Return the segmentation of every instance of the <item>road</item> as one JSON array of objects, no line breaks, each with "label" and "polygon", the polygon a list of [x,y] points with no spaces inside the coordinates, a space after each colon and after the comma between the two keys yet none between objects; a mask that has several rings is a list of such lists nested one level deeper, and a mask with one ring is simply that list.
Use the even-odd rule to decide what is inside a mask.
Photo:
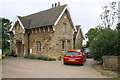
[{"label": "road", "polygon": [[99,72],[92,68],[93,60],[91,59],[87,59],[87,60],[84,65],[85,66],[75,65],[65,65],[61,62],[63,61],[45,61],[34,59],[27,59],[20,57],[15,58],[11,57],[3,59],[3,78],[108,78],[104,76],[99,73]]}]

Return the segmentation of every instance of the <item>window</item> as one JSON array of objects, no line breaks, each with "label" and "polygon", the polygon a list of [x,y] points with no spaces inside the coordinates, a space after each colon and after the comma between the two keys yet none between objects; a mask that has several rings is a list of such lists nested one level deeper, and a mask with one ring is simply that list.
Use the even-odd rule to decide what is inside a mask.
[{"label": "window", "polygon": [[66,23],[63,23],[63,31],[66,32]]},{"label": "window", "polygon": [[67,52],[67,55],[79,55],[79,53],[77,52]]},{"label": "window", "polygon": [[62,51],[65,51],[65,41],[62,41]]},{"label": "window", "polygon": [[37,52],[41,51],[41,42],[40,41],[36,41],[36,50]]}]

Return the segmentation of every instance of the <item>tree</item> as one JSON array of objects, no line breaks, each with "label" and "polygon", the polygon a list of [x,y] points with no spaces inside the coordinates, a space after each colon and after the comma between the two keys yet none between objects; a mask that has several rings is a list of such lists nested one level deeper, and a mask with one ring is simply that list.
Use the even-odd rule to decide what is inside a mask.
[{"label": "tree", "polygon": [[92,40],[94,40],[103,29],[103,27],[99,25],[100,26],[94,27],[96,28],[91,28],[85,35],[85,36],[88,40],[86,45],[88,46],[86,47],[89,47],[89,43],[90,44]]},{"label": "tree", "polygon": [[117,12],[115,8],[116,6],[116,2],[113,2],[109,5],[111,6],[104,6],[103,9],[103,13],[99,16],[101,16],[101,20],[103,24],[103,27],[98,28],[94,28],[90,29],[86,35],[87,39],[88,37],[89,43],[89,48],[92,54],[93,54],[93,58],[98,61],[102,61],[102,56],[107,55],[112,55],[116,56],[120,55],[120,51],[119,53],[120,49],[120,24],[117,25],[116,30],[112,30],[111,27],[112,27],[114,22],[117,17]]},{"label": "tree", "polygon": [[116,27],[117,30],[120,30],[120,23],[118,23]]},{"label": "tree", "polygon": [[9,45],[8,39],[9,41],[9,36],[7,32],[10,27],[11,27],[11,23],[10,20],[3,18],[1,18],[2,24],[2,48],[4,52],[5,50],[9,49],[10,43]]},{"label": "tree", "polygon": [[110,6],[105,5],[103,8],[103,13],[100,15],[103,26],[107,28],[111,28],[111,25],[112,27],[115,20],[116,19],[118,14],[116,8],[116,2],[112,2],[110,5]]},{"label": "tree", "polygon": [[114,56],[119,56],[120,54],[119,49],[120,51],[120,32],[119,32],[115,30],[104,29],[96,38],[97,39],[93,40],[90,44],[90,49],[92,54],[93,52],[93,58],[98,61],[102,61],[102,56],[106,55],[111,56],[111,55]]}]

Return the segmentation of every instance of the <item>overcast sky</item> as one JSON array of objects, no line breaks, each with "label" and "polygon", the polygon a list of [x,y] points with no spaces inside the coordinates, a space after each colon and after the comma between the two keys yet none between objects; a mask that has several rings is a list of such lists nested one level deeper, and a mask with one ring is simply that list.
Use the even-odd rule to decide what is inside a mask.
[{"label": "overcast sky", "polygon": [[[74,25],[81,25],[82,27],[83,34],[87,33],[87,31],[91,28],[95,27],[100,24],[100,15],[102,12],[102,6],[107,5],[108,5],[113,1],[117,1],[117,2],[120,0],[0,0],[0,17],[4,17],[10,19],[11,21],[15,21],[14,20],[16,16],[16,15],[23,16],[34,13],[44,10],[51,8],[52,4],[59,2],[60,2],[61,5],[65,4],[69,4],[68,5],[73,21]],[[85,40],[84,43],[85,45]]]}]

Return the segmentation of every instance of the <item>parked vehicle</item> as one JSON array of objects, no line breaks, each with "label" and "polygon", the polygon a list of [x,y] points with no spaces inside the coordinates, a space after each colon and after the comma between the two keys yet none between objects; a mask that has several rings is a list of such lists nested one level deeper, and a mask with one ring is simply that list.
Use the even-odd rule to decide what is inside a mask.
[{"label": "parked vehicle", "polygon": [[92,58],[92,54],[90,52],[89,48],[84,48],[84,52],[87,56],[87,58]]},{"label": "parked vehicle", "polygon": [[70,63],[75,64],[79,64],[83,65],[83,64],[86,60],[86,54],[82,52],[84,51],[81,49],[71,49],[73,50],[68,50],[68,52],[64,55],[63,60],[64,65],[65,64]]}]

